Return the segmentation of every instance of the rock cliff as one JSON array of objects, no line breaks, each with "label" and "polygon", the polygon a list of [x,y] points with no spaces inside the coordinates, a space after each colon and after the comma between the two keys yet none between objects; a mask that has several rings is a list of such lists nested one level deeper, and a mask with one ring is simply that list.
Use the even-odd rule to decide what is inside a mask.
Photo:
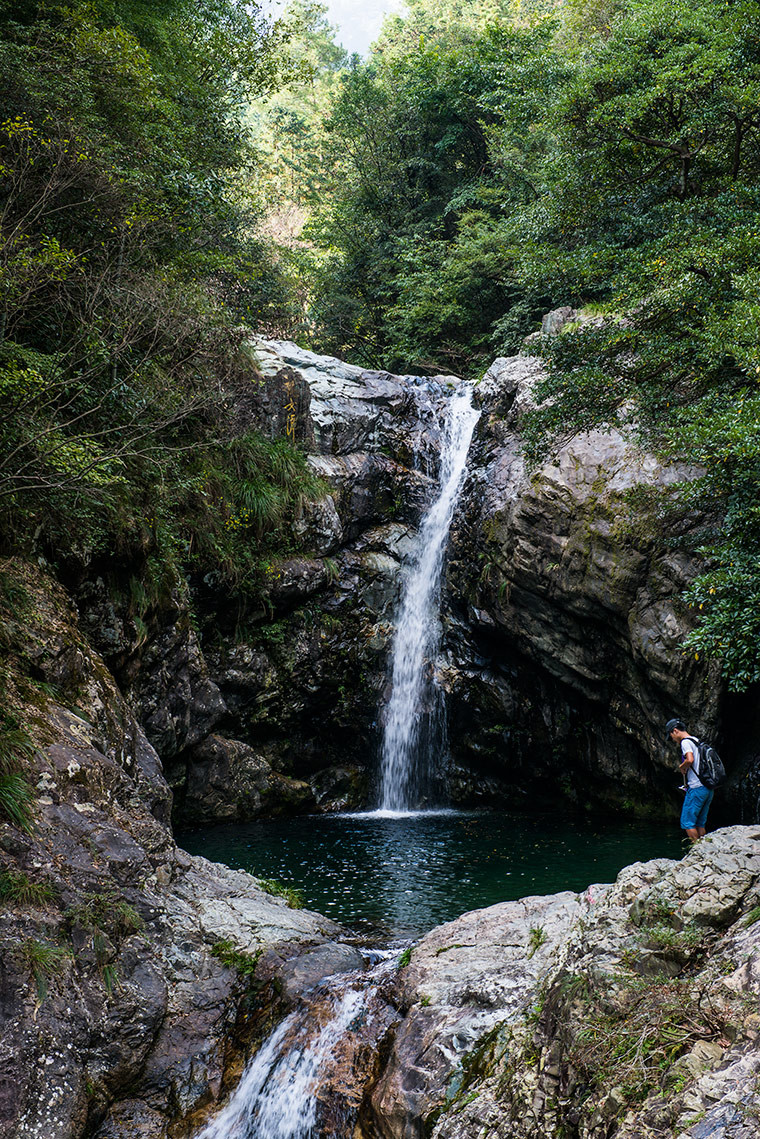
[{"label": "rock cliff", "polygon": [[[698,519],[681,519],[675,544],[653,526],[650,493],[694,476],[686,465],[666,465],[638,447],[631,427],[575,434],[543,465],[527,469],[520,430],[543,366],[539,358],[525,355],[497,360],[476,390],[483,412],[471,453],[470,472],[453,537],[448,582],[449,622],[446,657],[438,664],[442,682],[450,693],[452,747],[464,770],[454,773],[454,792],[466,800],[478,798],[478,772],[486,795],[519,800],[538,786],[546,799],[561,796],[579,804],[655,813],[676,809],[678,780],[672,754],[663,741],[662,726],[672,715],[681,715],[700,736],[727,743],[727,759],[734,776],[725,817],[751,820],[752,749],[751,694],[740,707],[729,700],[717,664],[698,659],[682,645],[696,618],[679,597],[700,566],[691,535]],[[748,739],[730,731],[743,722]]]},{"label": "rock cliff", "polygon": [[[5,691],[17,715],[12,726],[4,716],[3,743],[24,751],[24,772],[34,791],[26,827],[0,821],[0,1135],[5,1139],[76,1139],[84,1135],[108,1139],[159,1139],[186,1133],[235,1077],[247,1048],[265,1031],[285,1000],[322,975],[356,965],[356,954],[334,941],[343,932],[326,918],[291,908],[250,876],[187,855],[175,845],[169,827],[171,796],[159,759],[104,664],[85,637],[70,599],[46,570],[18,561],[3,564],[2,636]],[[302,958],[302,984],[291,977],[284,992],[275,977],[293,974],[293,958]],[[0,757],[0,774],[10,761],[7,748]],[[10,800],[3,783],[3,821]],[[265,980],[252,978],[257,962]]]},{"label": "rock cliff", "polygon": [[[471,451],[470,472],[454,523],[445,600],[445,636],[434,674],[448,695],[452,759],[449,793],[455,803],[520,802],[535,793],[581,806],[671,815],[678,807],[673,758],[661,737],[662,724],[675,713],[724,747],[732,780],[722,821],[756,818],[759,761],[754,694],[728,697],[716,666],[685,652],[682,643],[695,618],[678,599],[698,567],[692,519],[681,520],[677,546],[657,532],[641,503],[652,491],[689,476],[688,467],[665,465],[640,449],[624,428],[575,435],[535,471],[526,469],[521,431],[543,363],[537,356],[498,359],[475,391],[483,412]],[[276,436],[288,431],[303,445],[325,492],[302,506],[292,551],[270,561],[260,611],[241,619],[212,580],[177,582],[170,596],[148,611],[139,634],[125,597],[91,572],[73,588],[85,631],[106,661],[164,765],[174,796],[174,818],[181,825],[362,805],[370,799],[396,601],[417,526],[433,492],[442,420],[453,380],[373,373],[278,341],[252,340],[246,345],[251,383],[239,416]]]},{"label": "rock cliff", "polygon": [[722,829],[696,845],[682,862],[658,860],[625,868],[614,885],[592,885],[583,893],[530,898],[471,913],[433,931],[416,946],[399,974],[395,999],[404,1012],[387,1065],[374,1090],[366,1135],[386,1139],[480,1139],[485,1135],[515,1139],[708,1139],[751,1139],[758,1134],[760,1055],[760,832],[755,826]]},{"label": "rock cliff", "polygon": [[125,589],[120,594],[90,572],[73,587],[87,633],[108,664],[163,763],[174,792],[174,817],[179,824],[241,819],[309,809],[334,809],[366,802],[377,739],[377,710],[387,679],[387,656],[401,569],[434,485],[443,413],[453,380],[449,377],[396,376],[361,369],[284,342],[251,340],[245,347],[250,369],[250,391],[241,405],[241,420],[277,437],[287,433],[307,450],[313,471],[323,481],[323,496],[304,502],[293,539],[293,551],[270,560],[260,611],[239,622],[234,608],[212,580],[178,582],[170,596],[144,614],[142,635],[136,636]]}]

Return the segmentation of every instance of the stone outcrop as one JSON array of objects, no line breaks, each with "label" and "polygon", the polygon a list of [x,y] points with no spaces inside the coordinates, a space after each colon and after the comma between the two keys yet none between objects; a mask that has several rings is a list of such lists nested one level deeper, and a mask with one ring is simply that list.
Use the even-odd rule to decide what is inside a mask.
[{"label": "stone outcrop", "polygon": [[[284,998],[273,970],[270,984],[253,976],[257,960],[273,955],[288,971],[286,1001],[298,992],[299,974],[311,984],[320,974],[355,966],[355,957],[334,943],[343,931],[327,919],[289,906],[266,892],[255,878],[187,855],[175,845],[169,827],[171,796],[160,761],[102,661],[83,634],[70,599],[45,571],[16,561],[2,567],[17,600],[3,611],[5,694],[23,728],[4,725],[4,765],[9,741],[19,749],[21,771],[32,791],[32,812],[27,830],[0,820],[0,890],[4,903],[0,927],[0,1131],[2,1139],[75,1139],[86,1134],[104,1139],[159,1139],[183,1134],[208,1111],[237,1072],[249,1046],[265,1031]],[[292,959],[306,953],[310,964],[299,973]]]},{"label": "stone outcrop", "polygon": [[[449,697],[450,799],[461,804],[522,802],[535,793],[585,807],[672,814],[678,806],[674,757],[661,738],[664,721],[680,713],[695,731],[724,745],[732,781],[722,819],[755,819],[760,762],[752,726],[757,693],[728,700],[718,669],[682,648],[695,617],[678,600],[699,566],[688,518],[681,520],[680,545],[668,544],[637,500],[692,473],[641,451],[626,426],[569,436],[550,460],[533,470],[526,468],[521,430],[544,366],[537,355],[498,359],[475,390],[483,412],[471,450],[469,474],[453,527],[444,604],[445,631],[435,675]],[[242,423],[281,436],[288,430],[304,447],[326,493],[304,504],[296,526],[300,550],[270,561],[260,612],[240,625],[212,582],[178,583],[170,597],[144,615],[143,629],[98,579],[81,583],[77,597],[86,625],[166,767],[179,824],[252,818],[265,814],[366,804],[378,750],[378,712],[388,688],[388,659],[399,587],[421,517],[431,497],[451,377],[424,378],[373,372],[278,341],[251,339],[245,347],[252,378],[240,411]],[[566,308],[547,315],[542,334],[554,335],[584,315]],[[350,774],[334,792],[326,789],[335,768]]]},{"label": "stone outcrop", "polygon": [[378,734],[377,711],[387,679],[387,657],[403,561],[408,557],[417,525],[429,501],[439,460],[440,430],[453,378],[400,376],[366,370],[308,352],[286,342],[251,339],[243,348],[250,365],[250,389],[239,392],[238,422],[280,438],[288,433],[307,451],[313,471],[324,482],[325,494],[303,504],[293,535],[299,548],[268,563],[261,608],[241,626],[213,581],[177,582],[168,596],[142,602],[141,615],[133,613],[128,579],[119,588],[94,575],[75,584],[85,630],[112,670],[153,747],[158,751],[175,794],[175,818],[179,825],[257,818],[261,815],[360,806],[367,801]]},{"label": "stone outcrop", "polygon": [[[537,356],[497,359],[476,390],[483,412],[471,454],[470,473],[453,537],[448,586],[450,612],[446,660],[441,662],[442,680],[451,694],[453,747],[462,765],[489,779],[507,768],[503,797],[518,796],[539,782],[548,798],[559,793],[579,803],[672,810],[676,802],[677,771],[661,731],[668,718],[682,714],[695,732],[715,740],[720,728],[725,694],[718,667],[699,660],[682,646],[695,618],[678,599],[700,566],[684,521],[679,547],[668,546],[636,499],[636,493],[666,487],[693,474],[687,466],[666,466],[636,446],[629,427],[575,434],[565,440],[551,460],[532,470],[526,468],[520,428],[544,366]],[[460,772],[460,796],[469,793]]]},{"label": "stone outcrop", "polygon": [[468,914],[432,932],[413,949],[408,965],[400,970],[396,999],[405,1012],[387,1063],[372,1096],[372,1120],[365,1133],[385,1139],[411,1139],[423,1134],[436,1139],[561,1139],[657,1139],[668,1134],[683,1139],[752,1139],[757,1133],[760,1062],[760,832],[755,826],[720,830],[696,845],[682,862],[658,860],[625,868],[614,885],[594,885],[582,894],[527,899]]}]

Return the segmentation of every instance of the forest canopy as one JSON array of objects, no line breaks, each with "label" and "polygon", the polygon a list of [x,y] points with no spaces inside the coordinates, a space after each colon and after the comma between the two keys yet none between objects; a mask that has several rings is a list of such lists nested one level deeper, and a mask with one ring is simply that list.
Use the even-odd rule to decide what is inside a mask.
[{"label": "forest canopy", "polygon": [[[580,315],[561,335],[533,346],[546,357],[545,402],[526,427],[528,458],[538,462],[572,432],[627,420],[643,442],[663,456],[701,463],[706,472],[648,512],[662,540],[698,542],[705,564],[686,601],[701,615],[689,651],[716,656],[737,690],[759,680],[760,598],[760,3],[750,0],[415,0],[387,23],[367,59],[346,56],[318,1],[293,0],[275,25],[256,6],[228,0],[43,0],[0,3],[0,204],[2,223],[0,282],[0,520],[7,550],[25,543],[60,559],[128,549],[156,567],[180,566],[256,592],[268,548],[288,543],[288,519],[303,494],[315,490],[299,451],[232,428],[241,326],[292,337],[305,345],[367,366],[479,378],[494,356],[516,352],[547,310],[568,304]],[[695,539],[693,519],[707,520]]]}]

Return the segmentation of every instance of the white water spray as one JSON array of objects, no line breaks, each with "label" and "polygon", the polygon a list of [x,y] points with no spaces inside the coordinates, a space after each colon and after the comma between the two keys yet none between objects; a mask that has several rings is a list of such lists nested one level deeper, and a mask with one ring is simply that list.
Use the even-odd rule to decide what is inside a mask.
[{"label": "white water spray", "polygon": [[391,696],[385,714],[379,804],[380,812],[405,813],[417,806],[428,790],[444,743],[442,733],[435,730],[443,721],[440,711],[440,695],[429,674],[440,637],[439,598],[445,547],[457,499],[463,480],[472,434],[480,413],[472,405],[472,389],[464,384],[451,398],[442,449],[439,494],[424,519],[420,530],[416,555],[405,584],[392,651],[393,662]]},{"label": "white water spray", "polygon": [[339,1042],[363,1007],[364,993],[351,987],[337,1000],[331,1016],[315,1035],[312,1021],[298,1010],[290,1014],[275,1031],[252,1060],[225,1109],[200,1132],[196,1139],[315,1139],[317,1132],[317,1089],[325,1067]]}]

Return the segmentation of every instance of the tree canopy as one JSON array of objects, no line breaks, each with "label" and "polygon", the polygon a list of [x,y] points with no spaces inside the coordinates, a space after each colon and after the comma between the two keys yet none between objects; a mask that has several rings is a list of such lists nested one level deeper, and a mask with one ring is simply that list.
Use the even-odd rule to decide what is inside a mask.
[{"label": "tree canopy", "polygon": [[706,519],[699,538],[705,567],[686,600],[701,616],[688,651],[718,656],[736,689],[759,681],[760,577],[759,456],[760,2],[738,0],[409,0],[405,13],[390,18],[366,61],[342,52],[320,0],[292,0],[279,24],[268,23],[255,5],[228,0],[47,0],[0,2],[0,68],[4,104],[0,124],[0,436],[0,520],[9,546],[23,534],[52,550],[129,545],[251,582],[259,557],[285,517],[308,478],[299,458],[235,436],[230,424],[240,324],[288,335],[315,348],[375,367],[478,377],[494,355],[517,351],[545,311],[569,303],[583,318],[540,348],[548,363],[544,403],[528,425],[528,457],[547,455],[569,432],[628,421],[647,447],[702,463],[705,476],[674,491],[668,512],[657,507],[663,539],[676,541],[688,518]]}]

